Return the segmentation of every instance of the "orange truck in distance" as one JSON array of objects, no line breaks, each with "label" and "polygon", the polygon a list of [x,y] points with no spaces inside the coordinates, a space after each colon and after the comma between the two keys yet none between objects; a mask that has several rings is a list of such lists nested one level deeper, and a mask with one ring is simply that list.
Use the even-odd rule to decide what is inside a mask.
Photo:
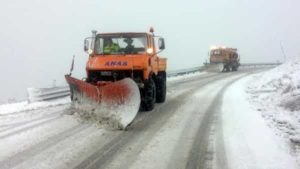
[{"label": "orange truck in distance", "polygon": [[[84,97],[91,101],[107,106],[114,107],[114,108],[119,105],[130,103],[130,100],[134,100],[134,93],[139,93],[140,101],[135,103],[136,107],[140,107],[144,110],[149,111],[153,109],[156,102],[161,103],[165,101],[166,97],[166,59],[158,56],[158,53],[165,49],[165,43],[163,38],[155,35],[153,29],[152,27],[149,32],[132,32],[110,33],[97,33],[96,31],[92,31],[92,37],[84,39],[84,49],[89,55],[86,67],[87,78],[83,81],[74,78],[69,75],[65,76],[71,91],[71,98],[73,101],[77,101],[79,97]],[[123,128],[127,125],[123,123]]]},{"label": "orange truck in distance", "polygon": [[218,70],[224,72],[233,71],[237,71],[240,64],[240,60],[239,55],[236,48],[220,47],[214,47],[216,46],[212,47],[211,48],[209,55],[209,61],[210,61],[208,66],[211,67],[217,67]]}]

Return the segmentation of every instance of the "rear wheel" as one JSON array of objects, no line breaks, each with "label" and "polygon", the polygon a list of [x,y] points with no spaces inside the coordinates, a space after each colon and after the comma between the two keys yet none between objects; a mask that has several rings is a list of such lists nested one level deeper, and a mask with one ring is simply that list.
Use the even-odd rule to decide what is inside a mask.
[{"label": "rear wheel", "polygon": [[226,65],[225,70],[226,72],[230,72],[231,70],[230,66],[228,65]]},{"label": "rear wheel", "polygon": [[232,69],[232,71],[237,71],[237,67],[233,66]]},{"label": "rear wheel", "polygon": [[155,106],[156,98],[156,88],[154,80],[150,77],[149,79],[145,81],[144,86],[142,100],[142,107],[145,111],[149,111],[153,110],[154,106]]},{"label": "rear wheel", "polygon": [[159,72],[157,76],[156,91],[156,102],[159,103],[163,103],[165,101],[166,95],[166,72]]},{"label": "rear wheel", "polygon": [[237,71],[238,69],[238,64],[239,63],[235,62],[232,67],[232,71]]}]

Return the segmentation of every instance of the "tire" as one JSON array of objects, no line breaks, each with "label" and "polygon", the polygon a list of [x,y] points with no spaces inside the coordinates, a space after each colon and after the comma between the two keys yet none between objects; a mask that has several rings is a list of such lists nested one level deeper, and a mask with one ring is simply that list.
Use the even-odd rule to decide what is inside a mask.
[{"label": "tire", "polygon": [[236,62],[233,64],[232,70],[235,71],[239,70],[238,69],[239,64]]},{"label": "tire", "polygon": [[143,110],[148,111],[149,111],[153,110],[156,102],[156,88],[154,80],[150,77],[149,79],[144,82],[144,86],[142,98],[142,106]]},{"label": "tire", "polygon": [[230,67],[227,65],[225,65],[223,71],[224,72],[229,72],[230,71]]},{"label": "tire", "polygon": [[165,102],[166,96],[166,73],[164,70],[163,72],[159,72],[157,76],[156,87],[156,101],[157,103],[161,103]]},{"label": "tire", "polygon": [[237,71],[237,69],[234,65],[234,67],[232,67],[232,71]]}]

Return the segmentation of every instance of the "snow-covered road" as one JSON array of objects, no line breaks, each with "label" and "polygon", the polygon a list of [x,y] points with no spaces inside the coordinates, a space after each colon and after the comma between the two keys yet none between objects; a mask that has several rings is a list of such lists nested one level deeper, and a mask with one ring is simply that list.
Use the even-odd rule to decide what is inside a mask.
[{"label": "snow-covered road", "polygon": [[[251,168],[266,168],[274,165],[265,165],[268,163],[277,164],[275,160],[279,158],[288,157],[287,153],[280,156],[272,156],[262,160],[269,160],[262,164],[261,160],[239,155],[256,153],[259,146],[245,147],[243,142],[237,142],[240,138],[249,141],[243,132],[247,132],[246,128],[242,131],[233,124],[240,119],[237,109],[227,109],[234,107],[241,108],[238,104],[242,104],[247,101],[239,97],[242,91],[238,91],[240,86],[243,86],[243,78],[256,71],[244,69],[237,72],[225,73],[200,73],[179,78],[169,79],[168,86],[167,99],[165,103],[156,105],[155,109],[150,112],[140,112],[127,131],[109,129],[91,122],[83,121],[72,115],[72,110],[69,103],[33,110],[20,111],[16,113],[8,112],[0,113],[0,168],[6,169],[11,168],[35,168],[39,169],[54,168],[143,168]],[[294,159],[286,158],[276,167],[281,168],[297,168]],[[270,141],[273,137],[269,137],[263,140],[269,147],[278,142]],[[268,155],[282,151],[276,149],[272,151],[268,151]],[[245,118],[240,123],[251,125]],[[248,112],[245,116],[250,117]],[[273,161],[271,157],[276,157]]]}]

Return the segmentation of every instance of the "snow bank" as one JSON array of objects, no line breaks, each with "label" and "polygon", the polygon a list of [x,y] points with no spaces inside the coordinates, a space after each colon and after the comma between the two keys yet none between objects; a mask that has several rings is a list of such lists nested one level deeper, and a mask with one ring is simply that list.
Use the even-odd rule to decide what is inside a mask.
[{"label": "snow bank", "polygon": [[207,72],[203,72],[197,71],[198,72],[189,73],[182,75],[168,77],[167,80],[169,82],[184,81],[182,80],[188,79],[194,77],[198,77],[196,76],[207,74]]},{"label": "snow bank", "polygon": [[253,76],[250,76],[241,80],[229,87],[227,91],[225,92],[222,109],[222,119],[224,140],[225,150],[227,157],[229,168],[237,169],[242,168],[269,169],[290,169],[299,168],[295,158],[291,155],[289,147],[285,140],[275,135],[271,128],[267,126],[265,121],[262,117],[260,112],[257,110],[255,105],[251,104],[248,99],[250,94],[246,92],[249,82],[253,82]]},{"label": "snow bank", "polygon": [[291,111],[300,111],[300,58],[294,58],[289,60],[285,63],[271,70],[261,74],[257,75],[254,79],[255,83],[253,83],[250,87],[254,92],[261,93],[268,93],[270,94],[264,95],[263,99],[269,103],[273,103],[273,105],[279,106]]},{"label": "snow bank", "polygon": [[258,111],[260,111],[262,116],[266,120],[268,125],[273,128],[276,134],[286,139],[290,143],[294,150],[296,155],[299,156],[299,162],[300,160],[300,57],[296,58],[291,58],[283,64],[275,68],[265,72],[254,75],[250,81],[247,90],[250,95],[250,99],[252,103],[256,106]]},{"label": "snow bank", "polygon": [[26,101],[21,102],[17,103],[8,104],[0,105],[0,115],[6,114],[15,113],[23,111],[35,110],[36,109],[59,105],[66,104],[70,103],[70,96],[62,98],[56,100],[46,101],[37,102],[33,103],[29,103]]}]

